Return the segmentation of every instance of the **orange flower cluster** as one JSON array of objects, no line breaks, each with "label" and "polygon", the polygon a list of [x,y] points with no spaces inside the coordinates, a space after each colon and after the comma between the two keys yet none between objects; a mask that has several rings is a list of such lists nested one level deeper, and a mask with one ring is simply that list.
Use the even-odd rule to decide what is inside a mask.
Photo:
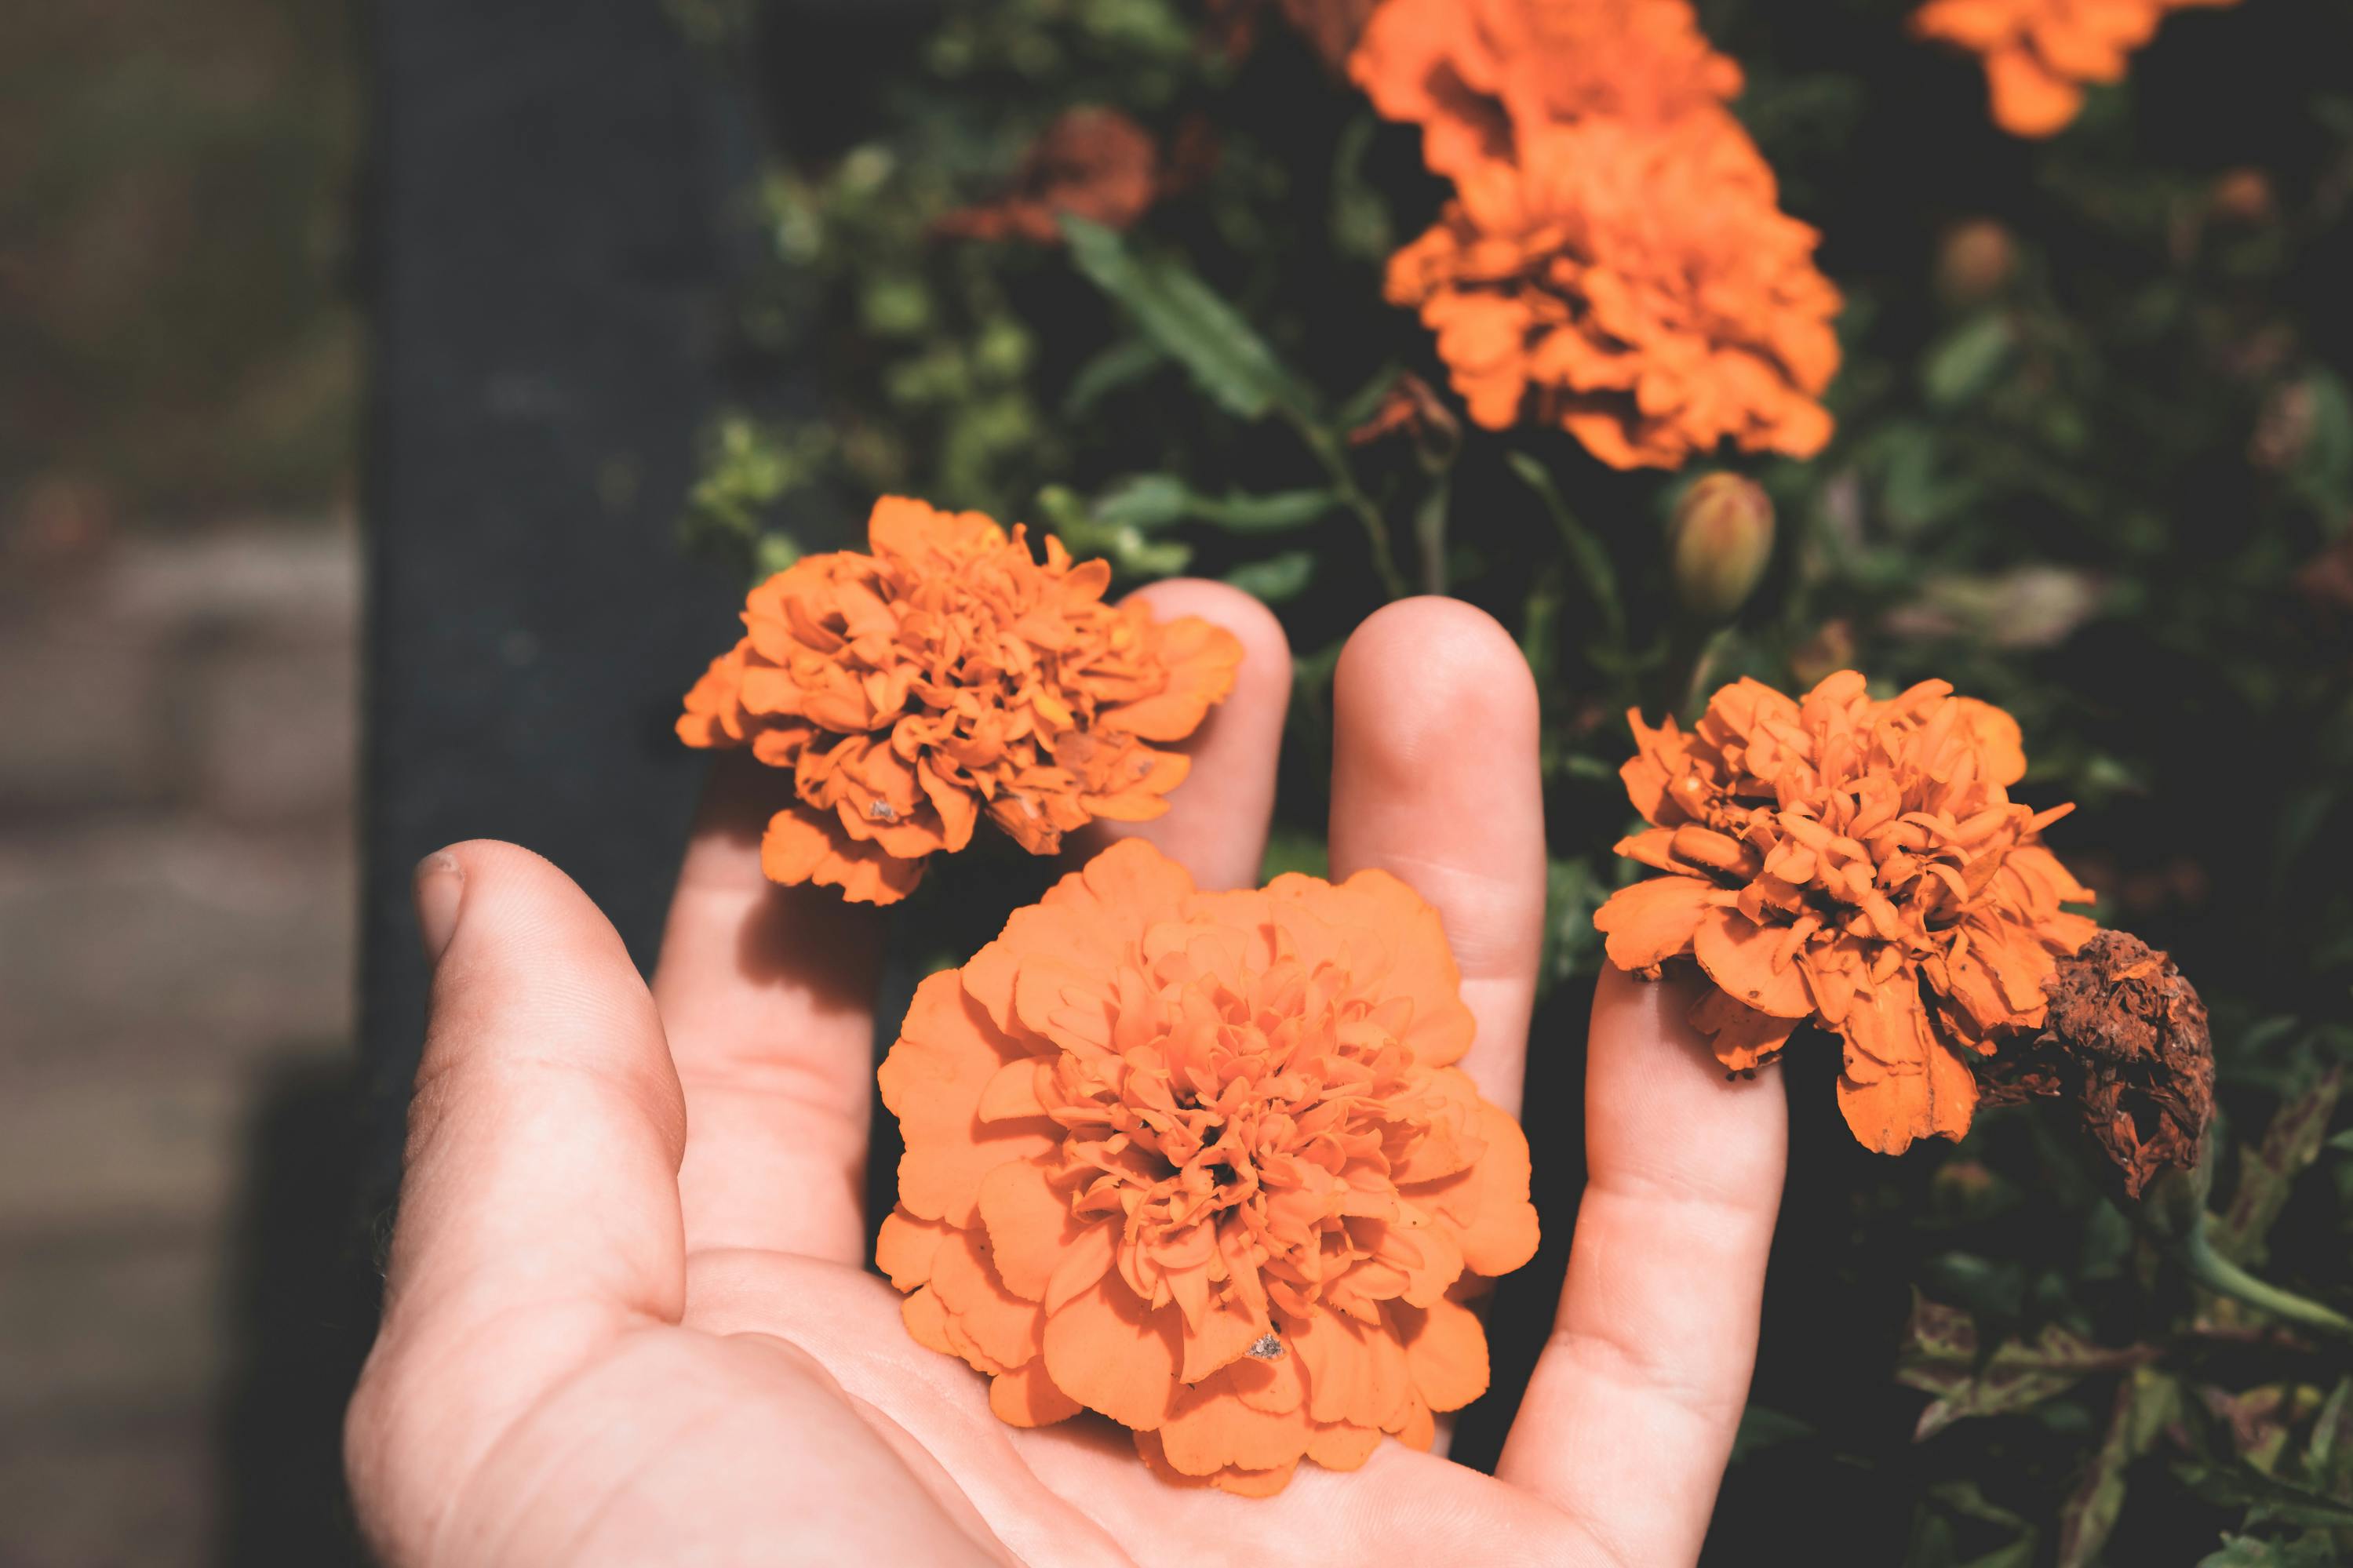
[{"label": "orange flower cluster", "polygon": [[1621,771],[1633,803],[1652,827],[1620,843],[1617,852],[1669,874],[1620,889],[1594,917],[1613,963],[1653,975],[1667,963],[1692,959],[1711,984],[1690,1015],[1729,1070],[1747,1070],[1777,1055],[1800,1023],[1817,1019],[1845,1042],[1839,1103],[1860,1142],[1886,1153],[1901,1152],[1916,1136],[1965,1134],[1978,1091],[1967,1060],[2044,1023],[2047,981],[2097,930],[2092,921],[2060,906],[2091,899],[2039,837],[2069,806],[2038,814],[2007,795],[2026,769],[2017,725],[2005,712],[1928,680],[1885,702],[1872,700],[1859,673],[1832,674],[1799,702],[1750,679],[1720,689],[1691,734],[1630,717],[1641,750]]},{"label": "orange flower cluster", "polygon": [[1427,1447],[1434,1412],[1460,1408],[1487,1387],[1487,1347],[1480,1320],[1463,1302],[1474,1282],[1525,1263],[1537,1245],[1525,1136],[1455,1068],[1474,1031],[1437,913],[1395,878],[1368,871],[1338,885],[1292,874],[1258,891],[1198,893],[1182,868],[1131,839],[1064,879],[968,963],[924,981],[878,1077],[905,1137],[898,1204],[878,1236],[877,1264],[907,1296],[902,1315],[914,1338],[992,1376],[990,1406],[1010,1425],[1039,1426],[1091,1408],[1129,1427],[1145,1459],[1168,1480],[1257,1496],[1281,1489],[1303,1458],[1336,1470],[1357,1468],[1388,1433]]},{"label": "orange flower cluster", "polygon": [[1841,299],[1812,262],[1817,233],[1779,211],[1775,177],[1725,103],[1742,85],[1738,67],[1705,43],[1687,0],[1385,0],[1356,49],[1351,72],[1382,113],[1423,127],[1425,162],[1458,187],[1438,225],[1391,258],[1386,290],[1392,302],[1418,308],[1476,423],[1500,429],[1526,416],[1571,430],[1601,459],[1618,467],[1675,467],[1729,440],[1745,448],[1810,457],[1829,440],[1832,422],[1819,402],[1841,359],[1831,325]]},{"label": "orange flower cluster", "polygon": [[2239,0],[1928,0],[1912,18],[1915,33],[1961,47],[1983,58],[1994,119],[2002,128],[2022,137],[2045,137],[2063,130],[2081,110],[2084,84],[2117,82],[2125,75],[2129,53],[2150,41],[2165,14],[2180,8],[2237,5]]},{"label": "orange flower cluster", "polygon": [[751,591],[744,636],[688,693],[677,732],[694,747],[748,746],[760,762],[793,772],[797,803],[773,816],[761,847],[765,872],[778,883],[837,885],[851,901],[893,903],[915,887],[928,855],[965,847],[983,813],[1032,854],[1055,853],[1063,834],[1095,819],[1145,820],[1162,814],[1189,760],[1150,744],[1184,739],[1230,690],[1242,651],[1230,633],[1194,617],[1158,623],[1142,605],[1104,605],[1111,568],[1101,560],[1077,565],[1055,538],[1037,562],[1019,527],[1010,534],[980,513],[944,514],[917,500],[884,497],[870,517],[869,551],[810,555]]}]

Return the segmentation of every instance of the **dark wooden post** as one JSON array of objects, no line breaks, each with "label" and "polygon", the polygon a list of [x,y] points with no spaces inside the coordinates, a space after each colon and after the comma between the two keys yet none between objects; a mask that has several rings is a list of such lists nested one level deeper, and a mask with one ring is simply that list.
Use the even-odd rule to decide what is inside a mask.
[{"label": "dark wooden post", "polygon": [[739,584],[681,555],[673,534],[697,429],[713,407],[724,329],[724,211],[746,186],[752,139],[725,80],[678,32],[659,0],[401,0],[375,8],[374,58],[378,110],[368,228],[375,366],[367,499],[370,558],[361,1022],[369,1118],[364,1187],[380,1204],[393,1192],[402,1118],[423,1025],[426,978],[407,910],[410,869],[420,855],[464,837],[508,837],[547,855],[610,914],[641,964],[649,961],[702,768],[669,734],[677,698],[727,633]]}]

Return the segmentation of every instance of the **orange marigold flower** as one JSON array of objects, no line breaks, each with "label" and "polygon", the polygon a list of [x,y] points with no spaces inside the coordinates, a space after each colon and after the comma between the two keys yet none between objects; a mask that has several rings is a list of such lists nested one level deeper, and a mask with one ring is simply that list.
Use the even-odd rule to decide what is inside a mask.
[{"label": "orange marigold flower", "polygon": [[770,820],[761,851],[765,874],[780,883],[837,885],[849,900],[892,903],[914,888],[930,854],[964,848],[984,814],[1032,854],[1055,853],[1063,834],[1095,819],[1145,820],[1162,814],[1189,760],[1151,744],[1184,739],[1231,689],[1241,647],[1229,632],[1195,617],[1158,622],[1142,604],[1103,604],[1111,569],[1103,560],[1075,564],[1058,539],[1047,538],[1045,561],[1034,560],[1022,528],[1008,532],[981,513],[945,514],[914,500],[882,498],[869,520],[870,552],[809,555],[750,592],[744,637],[688,693],[677,732],[690,746],[748,746],[761,762],[793,772],[797,802]]},{"label": "orange marigold flower", "polygon": [[1598,118],[1658,123],[1730,100],[1743,86],[1739,66],[1707,45],[1688,0],[1386,0],[1366,26],[1349,64],[1351,75],[1383,115],[1423,126],[1425,161],[1433,172],[1461,178],[1485,163],[1513,158],[1517,142],[1548,126]]},{"label": "orange marigold flower", "polygon": [[995,202],[946,214],[934,226],[942,235],[981,239],[1022,238],[1040,245],[1060,242],[1060,217],[1066,213],[1119,230],[1134,226],[1164,191],[1160,151],[1152,134],[1128,116],[1113,109],[1082,105],[1065,111],[1050,123],[1025,155],[1012,191]]},{"label": "orange marigold flower", "polygon": [[1746,1070],[1778,1055],[1799,1025],[1812,1019],[1844,1037],[1840,1105],[1860,1142],[1892,1154],[1928,1133],[1957,1139],[1966,1132],[1978,1092],[1967,1058],[2044,1023],[2047,981],[2097,928],[2060,906],[2092,899],[2041,841],[2041,831],[2072,807],[2036,813],[2006,794],[2025,768],[2015,723],[2000,710],[1928,680],[1887,701],[1873,701],[1858,672],[1832,674],[1799,702],[1752,679],[1720,689],[1691,734],[1630,716],[1641,748],[1621,772],[1633,803],[1653,827],[1620,843],[1617,852],[1669,874],[1620,889],[1594,917],[1613,963],[1654,974],[1667,963],[1691,958],[1712,984],[1690,1016],[1728,1069]]},{"label": "orange marigold flower", "polygon": [[1039,1426],[1091,1408],[1133,1429],[1139,1452],[1167,1479],[1253,1495],[1279,1490],[1303,1458],[1339,1470],[1361,1465],[1387,1432],[1427,1447],[1434,1412],[1467,1405],[1488,1384],[1486,1338],[1464,1300],[1475,1276],[1498,1276],[1526,1262],[1537,1244],[1525,1136],[1457,1067],[1475,1029],[1436,912],[1394,877],[1368,870],[1339,885],[1291,874],[1257,891],[1198,892],[1183,869],[1142,841],[1128,840],[1065,878],[968,963],[923,981],[878,1079],[905,1138],[897,1206],[880,1229],[876,1263],[907,1296],[902,1315],[914,1338],[992,1376],[990,1406],[1010,1425]]},{"label": "orange marigold flower", "polygon": [[1811,262],[1816,231],[1779,212],[1773,174],[1729,115],[1694,114],[1661,128],[1609,119],[1550,128],[1521,139],[1515,163],[1484,163],[1460,181],[1460,195],[1436,226],[1391,258],[1386,292],[1391,302],[1418,307],[1475,423],[1503,429],[1531,405],[1536,417],[1567,428],[1613,467],[1673,467],[1729,439],[1744,448],[1809,457],[1827,443],[1833,422],[1817,399],[1836,372],[1841,354],[1831,325],[1841,296]]},{"label": "orange marigold flower", "polygon": [[1959,46],[1983,58],[1994,121],[2021,137],[2048,137],[2070,124],[2082,106],[2084,83],[2110,83],[2124,78],[2129,53],[2149,42],[2165,14],[2194,5],[2233,5],[2238,0],[1930,0],[1913,15],[1915,32]]}]

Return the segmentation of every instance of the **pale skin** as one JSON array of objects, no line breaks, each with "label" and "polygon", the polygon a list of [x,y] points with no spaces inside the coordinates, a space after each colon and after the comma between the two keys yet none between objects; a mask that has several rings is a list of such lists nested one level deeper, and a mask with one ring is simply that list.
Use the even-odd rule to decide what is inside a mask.
[{"label": "pale skin", "polygon": [[[392,1567],[775,1563],[1324,1564],[1674,1565],[1696,1559],[1752,1373],[1764,1269],[1785,1168],[1785,1100],[1774,1079],[1731,1083],[1690,1029],[1675,989],[1605,973],[1595,1001],[1585,1100],[1589,1180],[1579,1210],[1541,1218],[1575,1235],[1561,1306],[1494,1477],[1389,1442],[1352,1474],[1303,1466],[1286,1491],[1265,1500],[1168,1487],[1144,1468],[1125,1434],[1093,1416],[1026,1432],[992,1416],[983,1377],[907,1336],[896,1290],[865,1268],[864,1165],[873,1076],[871,986],[881,922],[824,889],[773,888],[758,872],[756,837],[776,785],[754,769],[722,768],[689,847],[650,991],[597,909],[554,866],[510,844],[460,843],[420,866],[417,904],[436,980],[380,1331],[346,1420],[347,1464],[364,1528]],[[1420,598],[1385,607],[1356,631],[1338,667],[1330,848],[1335,877],[1379,867],[1410,882],[1442,915],[1480,1027],[1467,1067],[1489,1099],[1519,1110],[1545,891],[1535,693],[1519,652],[1494,621],[1458,602]],[[1197,763],[1166,817],[1137,828],[1212,889],[1254,884],[1268,826],[1291,665],[1279,626],[1257,603],[1215,584],[1176,582],[1145,590],[1159,614],[1209,616],[1241,637],[1248,654],[1237,689],[1190,745]],[[1577,1108],[1527,1106],[1532,1131]]]}]

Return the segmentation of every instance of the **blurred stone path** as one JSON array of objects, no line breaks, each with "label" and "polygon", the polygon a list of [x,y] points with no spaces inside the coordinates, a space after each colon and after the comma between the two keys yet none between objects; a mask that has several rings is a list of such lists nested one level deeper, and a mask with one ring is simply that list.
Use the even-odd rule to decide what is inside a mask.
[{"label": "blurred stone path", "polygon": [[0,1564],[14,1568],[171,1565],[232,1559],[227,1541],[259,1538],[230,1515],[253,1507],[274,1466],[290,1486],[332,1457],[272,1451],[280,1407],[323,1409],[322,1391],[268,1386],[289,1368],[281,1341],[328,1312],[286,1279],[285,1246],[332,1247],[340,1201],[332,1172],[303,1173],[301,1160],[331,1152],[351,1030],[358,558],[348,524],[216,525],[170,535],[9,540],[0,559]]}]

